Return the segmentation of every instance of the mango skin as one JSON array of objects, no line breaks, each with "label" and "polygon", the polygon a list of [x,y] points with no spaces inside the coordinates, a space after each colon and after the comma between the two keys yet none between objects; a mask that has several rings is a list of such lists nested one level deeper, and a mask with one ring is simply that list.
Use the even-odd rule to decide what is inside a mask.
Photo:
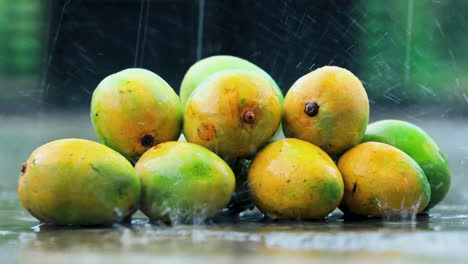
[{"label": "mango skin", "polygon": [[283,104],[284,97],[280,88],[270,75],[256,65],[246,60],[234,56],[224,55],[210,56],[197,62],[189,68],[182,81],[179,93],[182,105],[184,106],[193,92],[206,78],[215,73],[225,70],[233,69],[248,70],[261,75],[268,81],[275,91],[281,105]]},{"label": "mango skin", "polygon": [[253,200],[260,210],[273,218],[300,219],[321,219],[333,211],[340,203],[343,196],[343,182],[341,174],[333,161],[324,151],[312,144],[298,139],[287,138],[270,143],[254,158],[248,176],[249,186]]},{"label": "mango skin", "polygon": [[159,220],[175,224],[182,223],[199,223],[212,216],[227,205],[235,188],[235,177],[229,166],[219,157],[209,150],[197,145],[185,142],[167,142],[158,145],[145,152],[135,166],[136,171],[142,182],[140,210],[153,221]]},{"label": "mango skin", "polygon": [[408,122],[396,120],[383,120],[370,124],[367,128],[364,138],[361,140],[364,142],[372,141],[385,143],[393,146],[403,151],[415,160],[422,168],[431,186],[431,199],[425,210],[429,210],[442,201],[447,194],[450,188],[451,180],[450,168],[446,157],[444,153],[430,136],[420,128]]},{"label": "mango skin", "polygon": [[426,207],[429,202],[431,193],[429,183],[422,169],[412,158],[402,151],[392,146],[383,143],[375,142],[368,142],[359,145],[347,151],[338,161],[338,167],[342,174],[344,182],[344,196],[340,208],[343,212],[363,216],[382,216],[386,217],[399,216],[405,217],[414,215],[421,212]]},{"label": "mango skin", "polygon": [[140,181],[130,162],[117,152],[101,144],[91,141],[79,139],[61,139],[46,144],[36,149],[23,166],[19,181],[18,192],[21,203],[35,218],[45,223],[63,225],[105,225],[118,222],[130,216],[137,210],[140,194]]},{"label": "mango skin", "polygon": [[[362,84],[357,77],[347,70],[336,66],[325,66],[309,73],[298,79],[289,90],[285,98],[284,105],[284,117],[283,122],[284,132],[286,137],[292,137],[308,141],[318,146],[326,152],[333,158],[339,157],[343,152],[359,143],[363,136],[369,119],[369,104],[366,92]],[[305,113],[305,104],[309,102],[315,103],[319,106],[318,113],[314,116],[310,116]]]},{"label": "mango skin", "polygon": [[[282,111],[279,101],[271,85],[261,76],[252,72],[243,70],[226,70],[212,75],[197,88],[188,101],[185,108],[183,131],[186,139],[190,142],[206,147],[224,158],[231,159],[246,157],[254,154],[259,148],[270,140],[277,130],[280,124]],[[255,119],[251,124],[242,119],[247,112],[254,113]]]},{"label": "mango skin", "polygon": [[178,96],[168,84],[159,76],[145,69],[127,69],[107,77],[100,83],[93,93],[91,105],[91,120],[97,136],[100,142],[119,152],[134,163],[145,151],[156,144],[177,139],[180,135],[182,122],[182,112]]}]

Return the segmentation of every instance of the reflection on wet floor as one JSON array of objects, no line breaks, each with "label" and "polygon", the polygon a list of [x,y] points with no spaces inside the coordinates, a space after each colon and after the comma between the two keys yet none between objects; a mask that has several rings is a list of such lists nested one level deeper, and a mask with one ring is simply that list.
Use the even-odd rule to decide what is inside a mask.
[{"label": "reflection on wet floor", "polygon": [[458,262],[464,259],[465,251],[468,246],[468,206],[441,206],[429,214],[417,216],[415,220],[342,219],[340,213],[336,212],[325,221],[305,221],[301,222],[283,221],[268,221],[252,222],[225,220],[197,226],[184,225],[174,226],[149,224],[147,219],[139,212],[129,226],[120,225],[85,228],[52,226],[40,224],[19,207],[0,210],[0,255],[14,258],[8,250],[17,247],[19,260],[26,263],[35,263],[46,259],[54,263],[73,259],[82,263],[106,262],[119,263],[129,259],[146,260],[156,260],[182,262],[194,257],[200,261],[211,261],[247,259],[270,260],[274,263],[294,255],[294,261],[305,260],[310,257],[323,261],[353,261],[367,262],[378,257],[379,261],[428,262],[449,261]]}]

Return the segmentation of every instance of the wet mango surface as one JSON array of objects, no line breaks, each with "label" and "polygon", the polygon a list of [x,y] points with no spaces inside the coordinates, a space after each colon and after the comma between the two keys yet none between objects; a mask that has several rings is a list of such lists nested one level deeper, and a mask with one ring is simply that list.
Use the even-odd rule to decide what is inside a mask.
[{"label": "wet mango surface", "polygon": [[182,81],[180,89],[180,97],[182,105],[185,105],[191,95],[194,91],[206,78],[215,73],[225,70],[233,70],[235,69],[251,71],[260,75],[268,81],[277,95],[281,105],[283,104],[283,100],[284,98],[281,90],[277,84],[268,73],[267,73],[259,67],[248,61],[234,56],[224,55],[218,55],[205,58],[197,62],[189,68]]},{"label": "wet mango surface", "polygon": [[451,175],[447,157],[434,140],[423,130],[415,125],[404,121],[394,120],[382,120],[369,125],[362,141],[364,142],[373,141],[385,143],[393,146],[403,151],[414,159],[422,168],[431,186],[431,200],[425,209],[429,210],[442,201],[449,191],[451,183]]},{"label": "wet mango surface", "polygon": [[422,212],[429,202],[430,198],[430,188],[429,183],[420,166],[410,157],[399,149],[386,144],[375,142],[368,142],[359,145],[346,152],[340,159],[338,163],[338,167],[342,173],[344,184],[344,196],[340,208],[346,213],[364,216],[395,216],[410,217],[418,213]]},{"label": "wet mango surface", "polygon": [[182,122],[182,115],[180,103],[178,97],[169,85],[161,78],[148,70],[140,69],[128,69],[109,76],[102,81],[94,92],[91,104],[91,118],[95,132],[102,143],[118,151],[134,163],[149,148],[159,143],[177,139],[180,134]]},{"label": "wet mango surface", "polygon": [[140,193],[140,182],[131,164],[123,156],[109,148],[92,141],[77,139],[64,139],[51,142],[36,149],[22,167],[18,189],[19,197],[24,207],[35,217],[43,222],[48,223],[66,225],[86,225],[109,224],[120,221],[137,210]]},{"label": "wet mango surface", "polygon": [[281,105],[271,85],[261,76],[248,71],[238,70],[227,70],[213,75],[202,83],[192,95],[188,101],[185,108],[183,131],[186,139],[190,142],[206,147],[223,157],[232,158],[244,157],[252,155],[274,135],[280,125],[281,117]]},{"label": "wet mango surface", "polygon": [[175,224],[188,222],[201,223],[207,218],[212,216],[227,205],[235,188],[235,177],[230,167],[220,158],[209,150],[197,145],[185,142],[166,142],[153,147],[144,154],[137,163],[135,169],[142,182],[141,209],[153,222],[158,220]]},{"label": "wet mango surface", "polygon": [[317,145],[334,158],[339,157],[343,152],[359,143],[363,136],[369,119],[369,104],[366,92],[359,79],[346,69],[333,66],[325,66],[303,76],[295,82],[286,95],[284,105],[284,117],[283,122],[285,136],[302,139]]},{"label": "wet mango surface", "polygon": [[296,139],[283,139],[267,145],[254,159],[249,172],[248,179],[251,194],[259,209],[273,218],[306,219],[319,219],[329,215],[339,204],[343,195],[343,181],[340,172],[329,156],[319,148],[307,142]]}]

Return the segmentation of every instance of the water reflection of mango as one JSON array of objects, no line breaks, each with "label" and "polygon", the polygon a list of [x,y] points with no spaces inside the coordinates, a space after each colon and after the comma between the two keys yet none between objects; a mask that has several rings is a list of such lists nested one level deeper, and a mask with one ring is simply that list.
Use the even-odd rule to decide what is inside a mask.
[{"label": "water reflection of mango", "polygon": [[121,155],[108,147],[92,141],[77,139],[62,139],[45,144],[34,151],[23,166],[19,182],[18,193],[23,206],[36,218],[42,222],[65,225],[85,225],[108,224],[120,221],[132,214],[137,209],[140,193],[140,182],[131,164]]},{"label": "water reflection of mango", "polygon": [[412,216],[420,212],[426,207],[429,202],[431,192],[429,183],[420,166],[409,156],[400,150],[392,146],[386,144],[375,142],[368,142],[359,145],[346,152],[340,159],[338,163],[338,167],[342,173],[345,187],[343,200],[340,207],[343,211],[358,215],[367,216]]}]

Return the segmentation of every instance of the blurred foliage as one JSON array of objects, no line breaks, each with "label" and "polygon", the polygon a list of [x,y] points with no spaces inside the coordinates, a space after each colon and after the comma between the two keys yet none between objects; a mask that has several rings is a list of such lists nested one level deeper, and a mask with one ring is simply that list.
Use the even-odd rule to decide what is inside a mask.
[{"label": "blurred foliage", "polygon": [[42,16],[44,12],[44,4],[48,1],[14,0],[16,1],[4,0],[0,0],[0,34],[1,38],[0,45],[0,76],[5,76],[9,78],[16,76],[30,75],[35,74],[40,66],[42,46],[41,46],[43,25],[45,22]]},{"label": "blurred foliage", "polygon": [[423,103],[441,102],[466,104],[468,95],[467,76],[468,71],[467,54],[468,35],[466,33],[466,16],[468,9],[466,1],[397,0],[399,1],[388,1],[384,4],[380,1],[361,1],[358,5],[364,15],[360,21],[363,30],[360,32],[357,56],[360,65],[358,74],[363,80],[371,98],[378,101],[386,101],[398,104],[405,104],[414,102]]}]

